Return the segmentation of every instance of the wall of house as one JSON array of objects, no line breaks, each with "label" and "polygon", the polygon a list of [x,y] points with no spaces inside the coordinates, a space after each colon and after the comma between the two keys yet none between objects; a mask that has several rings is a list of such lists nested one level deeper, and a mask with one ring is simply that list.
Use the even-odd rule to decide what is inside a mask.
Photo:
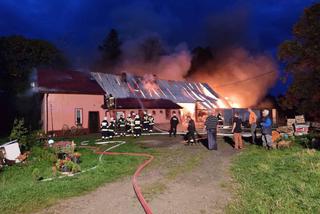
[{"label": "wall of house", "polygon": [[103,95],[97,95],[75,94],[49,94],[47,98],[45,93],[42,104],[42,115],[43,129],[45,132],[48,127],[48,131],[58,131],[62,130],[63,126],[66,125],[70,128],[77,125],[76,122],[76,108],[82,109],[82,126],[84,129],[88,129],[89,119],[89,112],[99,112],[99,125],[101,122],[105,114],[105,110],[100,107],[104,101]]},{"label": "wall of house", "polygon": [[[149,114],[150,113],[154,116],[155,122],[156,123],[160,124],[163,123],[167,123],[171,120],[170,119],[174,112],[176,113],[179,118],[180,118],[180,110],[178,109],[167,109],[169,110],[163,109],[146,109],[148,110],[144,110]],[[120,110],[115,110],[113,111],[114,113],[107,114],[109,119],[110,116],[115,117],[115,112],[122,112],[125,114],[125,118],[126,117],[132,113],[130,112],[134,112],[136,114],[140,113],[138,109],[122,109]],[[141,110],[140,110],[140,111],[144,112]]]}]

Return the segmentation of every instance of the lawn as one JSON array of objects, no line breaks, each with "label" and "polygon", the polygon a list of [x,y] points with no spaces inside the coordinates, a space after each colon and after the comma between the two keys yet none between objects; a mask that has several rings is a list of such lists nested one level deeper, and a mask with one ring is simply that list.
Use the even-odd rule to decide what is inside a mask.
[{"label": "lawn", "polygon": [[[80,195],[93,190],[104,183],[113,181],[119,178],[133,174],[138,164],[142,162],[143,158],[139,157],[121,156],[103,156],[102,161],[98,164],[98,155],[94,154],[91,150],[83,148],[77,150],[82,154],[81,158],[82,162],[80,165],[82,170],[88,169],[93,166],[98,165],[96,169],[71,177],[64,178],[46,182],[33,180],[33,172],[36,167],[40,171],[40,175],[46,178],[52,176],[52,171],[51,167],[53,158],[51,154],[46,150],[34,147],[32,153],[27,163],[23,165],[17,165],[10,167],[6,167],[4,171],[0,173],[0,202],[1,214],[10,213],[31,213],[53,204],[60,200],[68,197]],[[142,148],[135,144],[133,138],[126,138],[127,143],[115,149],[114,151],[125,152],[150,152],[153,150]],[[93,136],[75,139],[76,143],[85,140],[90,140],[89,144],[94,144]],[[100,146],[100,150],[104,150],[109,146]]]},{"label": "lawn", "polygon": [[234,177],[236,193],[235,199],[229,206],[227,210],[230,213],[320,213],[320,152],[303,148],[301,145],[297,144],[289,149],[267,151],[257,146],[249,146],[239,155],[233,161],[232,172]]}]

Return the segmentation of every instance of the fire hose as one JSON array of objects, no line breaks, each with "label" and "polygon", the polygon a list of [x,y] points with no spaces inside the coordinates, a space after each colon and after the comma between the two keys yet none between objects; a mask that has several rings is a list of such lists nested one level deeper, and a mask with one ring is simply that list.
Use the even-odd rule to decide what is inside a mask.
[{"label": "fire hose", "polygon": [[137,177],[139,176],[141,172],[154,158],[152,155],[144,153],[130,153],[112,152],[108,152],[104,151],[106,152],[97,152],[97,154],[104,155],[122,155],[133,156],[146,157],[150,158],[146,160],[141,164],[139,166],[135,172],[132,179],[132,184],[136,195],[146,214],[152,214],[152,211],[150,207],[143,196],[143,195],[137,181]]}]

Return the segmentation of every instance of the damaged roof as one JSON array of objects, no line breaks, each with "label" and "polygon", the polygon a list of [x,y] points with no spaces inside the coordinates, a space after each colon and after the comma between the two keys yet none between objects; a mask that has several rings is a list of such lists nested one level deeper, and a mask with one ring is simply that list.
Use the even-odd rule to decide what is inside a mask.
[{"label": "damaged roof", "polygon": [[204,108],[223,108],[228,106],[227,102],[220,97],[207,83],[194,82],[180,81],[156,79],[147,79],[141,76],[137,76],[130,74],[117,75],[104,73],[97,73],[93,72],[92,75],[107,94],[112,94],[113,97],[118,98],[129,98],[152,99],[165,99],[173,101],[175,103],[194,103],[197,101],[201,103]]},{"label": "damaged roof", "polygon": [[96,94],[101,95],[105,94],[104,90],[99,86],[94,78],[88,73],[69,70],[44,69],[37,69],[37,90],[41,93],[65,93],[88,94]]},{"label": "damaged roof", "polygon": [[[104,73],[88,72],[81,72],[72,70],[38,69],[37,72],[37,85],[36,89],[41,93],[62,93],[107,95],[111,94],[122,103],[121,99],[128,98],[133,98],[126,101],[139,100],[143,99],[146,105],[152,105],[157,102],[150,102],[150,100],[162,100],[158,104],[162,106],[162,103],[166,103],[169,105],[183,103],[192,103],[199,102],[204,109],[230,107],[226,101],[222,98],[206,83],[182,81],[168,80],[159,79],[153,76],[155,78],[149,78],[128,74],[117,75]],[[174,106],[175,109],[181,106]]]}]

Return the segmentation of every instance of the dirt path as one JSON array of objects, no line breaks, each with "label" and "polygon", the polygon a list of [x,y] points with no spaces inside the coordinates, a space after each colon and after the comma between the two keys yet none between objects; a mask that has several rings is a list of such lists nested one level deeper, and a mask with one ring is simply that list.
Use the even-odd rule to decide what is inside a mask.
[{"label": "dirt path", "polygon": [[[218,213],[222,213],[225,207],[231,199],[230,187],[231,181],[229,173],[230,160],[235,153],[229,145],[225,143],[220,138],[218,151],[209,151],[201,145],[191,146],[185,146],[176,139],[161,137],[157,140],[146,140],[142,143],[147,146],[152,146],[157,148],[156,160],[146,170],[139,179],[143,192],[155,214],[161,214]],[[83,214],[90,213],[139,214],[144,212],[135,196],[134,192],[131,185],[131,178],[126,178],[116,182],[104,185],[93,192],[86,195],[69,199],[40,212],[41,214],[56,213],[71,213]]]}]

